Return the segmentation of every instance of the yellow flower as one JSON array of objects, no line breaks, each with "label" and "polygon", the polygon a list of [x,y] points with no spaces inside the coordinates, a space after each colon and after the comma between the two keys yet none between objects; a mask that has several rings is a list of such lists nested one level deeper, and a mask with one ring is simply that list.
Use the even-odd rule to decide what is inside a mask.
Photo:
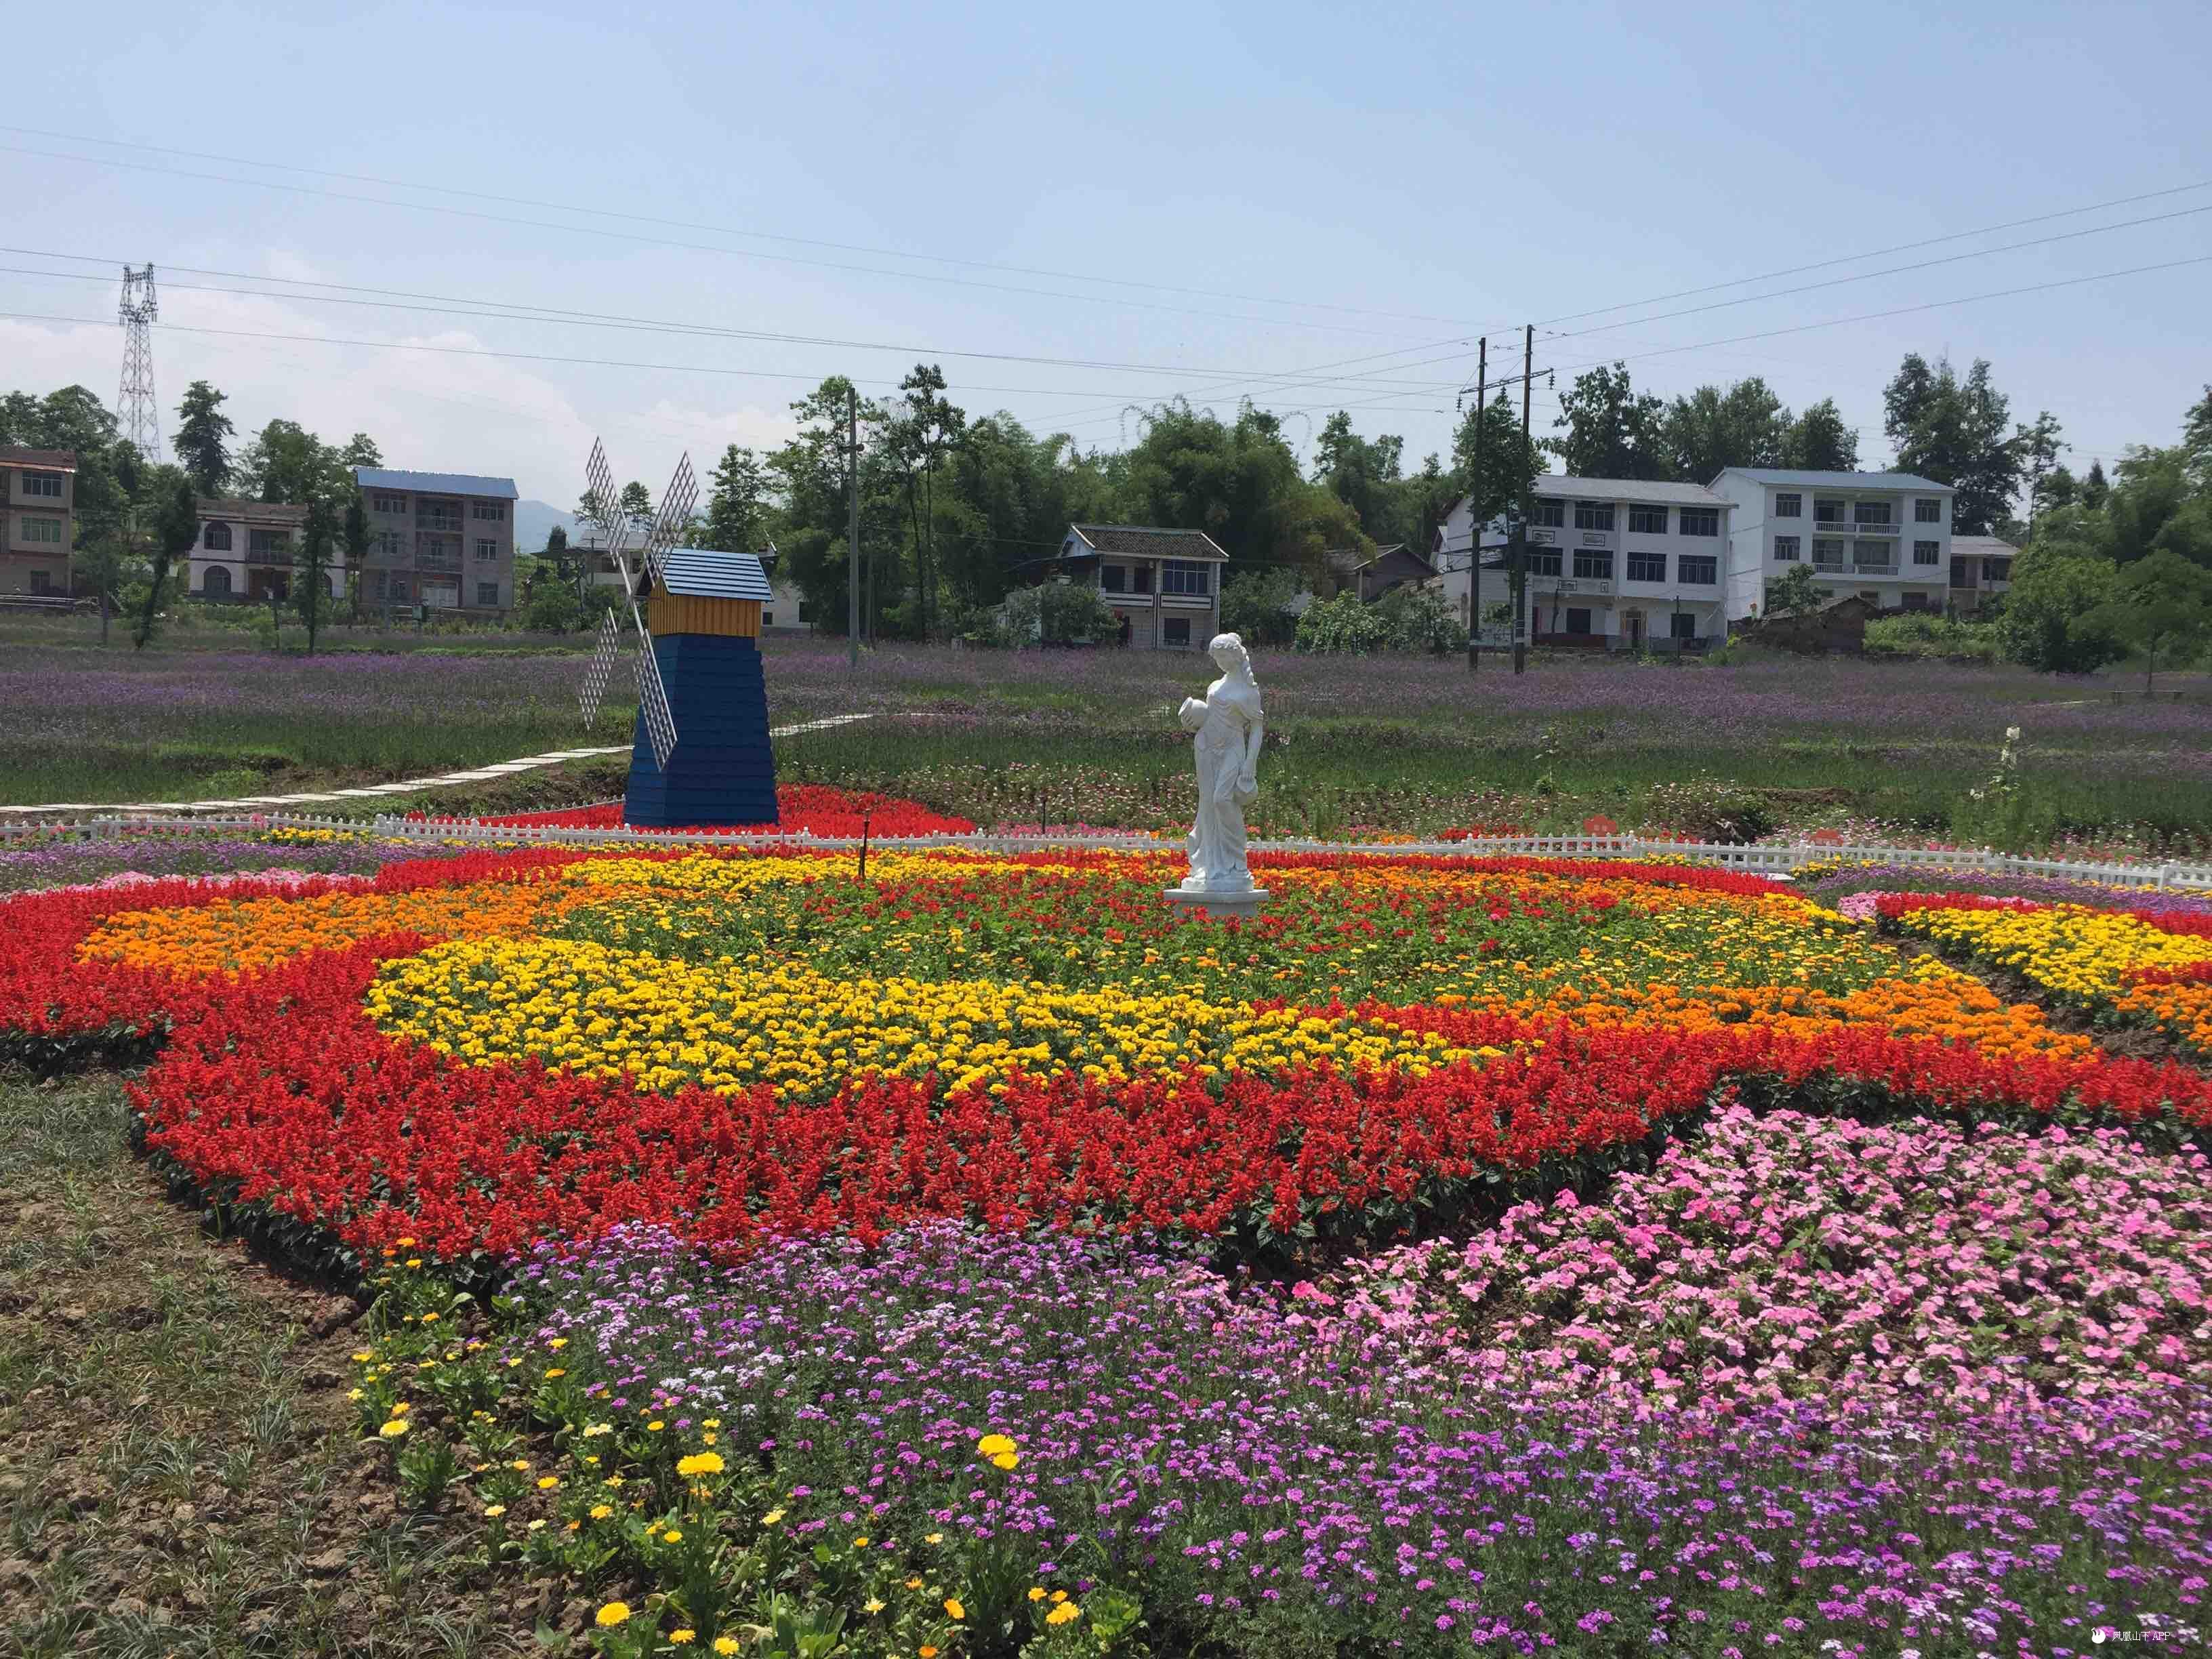
[{"label": "yellow flower", "polygon": [[372,1352],[366,1351],[356,1351],[351,1356],[352,1360],[357,1363],[367,1363],[372,1360],[374,1357]]},{"label": "yellow flower", "polygon": [[665,1427],[664,1420],[655,1419],[647,1422],[646,1427],[648,1431],[659,1432]]},{"label": "yellow flower", "polygon": [[983,1436],[977,1443],[978,1452],[988,1458],[1016,1451],[1016,1442],[1003,1435],[994,1433]]},{"label": "yellow flower", "polygon": [[715,1640],[714,1645],[716,1654],[723,1656],[736,1655],[739,1650],[739,1644],[736,1639],[728,1636],[720,1636]]},{"label": "yellow flower", "polygon": [[965,1613],[963,1606],[957,1598],[947,1598],[943,1605],[948,1616],[954,1620],[964,1620]]},{"label": "yellow flower", "polygon": [[680,1528],[670,1528],[661,1535],[665,1542],[672,1543],[680,1542],[684,1535]]},{"label": "yellow flower", "polygon": [[1046,1590],[1041,1587],[1032,1587],[1028,1593],[1028,1599],[1033,1602],[1039,1601],[1046,1599],[1047,1594]]},{"label": "yellow flower", "polygon": [[854,1548],[865,1548],[868,1547],[870,1540],[866,1535],[854,1539]]},{"label": "yellow flower", "polygon": [[943,1536],[942,1533],[933,1533],[926,1536],[925,1542],[933,1546],[941,1543]]},{"label": "yellow flower", "polygon": [[921,1577],[909,1577],[905,1582],[905,1587],[910,1589],[920,1589],[924,1582]]},{"label": "yellow flower", "polygon": [[549,1381],[566,1375],[565,1368],[555,1367],[547,1370],[544,1375]]},{"label": "yellow flower", "polygon": [[1056,1604],[1065,1602],[1067,1599],[1067,1593],[1063,1589],[1054,1591],[1050,1599]]},{"label": "yellow flower", "polygon": [[685,1627],[672,1631],[669,1635],[669,1641],[674,1644],[687,1644],[696,1640],[696,1633],[694,1629]]},{"label": "yellow flower", "polygon": [[404,1419],[395,1419],[384,1424],[379,1431],[380,1436],[386,1439],[395,1439],[407,1433],[410,1425]]},{"label": "yellow flower", "polygon": [[784,1517],[786,1512],[781,1506],[770,1510],[762,1518],[763,1525],[772,1526],[777,1523]]},{"label": "yellow flower", "polygon": [[1069,1622],[1080,1616],[1080,1608],[1072,1601],[1056,1605],[1046,1617],[1046,1622],[1052,1626],[1060,1626]]},{"label": "yellow flower", "polygon": [[612,1432],[612,1427],[611,1424],[602,1422],[590,1425],[582,1431],[583,1437],[595,1437]]},{"label": "yellow flower", "polygon": [[562,1337],[557,1337],[550,1340],[547,1346],[552,1350],[556,1351],[567,1346],[568,1339]]},{"label": "yellow flower", "polygon": [[939,1650],[933,1645],[924,1644],[918,1649],[919,1659],[936,1659]]},{"label": "yellow flower", "polygon": [[872,1598],[864,1604],[864,1612],[871,1616],[883,1610],[885,1605],[880,1599]]},{"label": "yellow flower", "polygon": [[594,1520],[604,1520],[610,1517],[613,1512],[611,1505],[603,1503],[594,1505],[589,1511],[590,1517]]},{"label": "yellow flower", "polygon": [[390,1416],[395,1419],[405,1416],[411,1408],[410,1402],[401,1401],[391,1407]]},{"label": "yellow flower", "polygon": [[551,1490],[556,1488],[560,1484],[558,1477],[550,1474],[538,1478],[537,1486],[541,1490]]},{"label": "yellow flower", "polygon": [[1016,1468],[1019,1461],[1018,1454],[1012,1451],[1006,1451],[994,1455],[990,1460],[996,1468],[1002,1471],[1010,1471]]},{"label": "yellow flower", "polygon": [[412,1236],[400,1237],[395,1241],[395,1248],[407,1248],[414,1246],[417,1242]]},{"label": "yellow flower", "polygon": [[514,1459],[507,1466],[517,1472],[526,1472],[532,1467],[527,1459]]},{"label": "yellow flower", "polygon": [[725,1464],[720,1455],[710,1451],[688,1455],[679,1460],[676,1468],[680,1476],[688,1479],[704,1474],[718,1474],[723,1471]]},{"label": "yellow flower", "polygon": [[721,1426],[720,1419],[717,1418],[702,1419],[702,1427],[708,1430],[716,1430]]},{"label": "yellow flower", "polygon": [[486,1506],[483,1512],[487,1517],[496,1518],[507,1514],[507,1507],[501,1504],[494,1504]]},{"label": "yellow flower", "polygon": [[595,1616],[597,1624],[603,1628],[614,1628],[626,1622],[631,1617],[631,1610],[627,1603],[620,1601],[612,1601],[602,1606]]}]

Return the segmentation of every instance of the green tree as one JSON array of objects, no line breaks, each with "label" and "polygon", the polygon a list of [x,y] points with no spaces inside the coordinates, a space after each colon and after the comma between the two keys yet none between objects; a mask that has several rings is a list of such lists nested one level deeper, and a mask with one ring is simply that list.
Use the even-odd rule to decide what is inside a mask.
[{"label": "green tree", "polygon": [[2110,485],[2100,459],[2093,459],[2091,469],[2082,481],[2080,499],[2082,506],[2094,512],[2103,509],[2108,496]]},{"label": "green tree", "polygon": [[732,444],[727,447],[712,476],[710,494],[704,518],[694,527],[693,538],[698,545],[726,551],[758,552],[770,542],[769,520],[772,511],[769,475],[754,450]]},{"label": "green tree", "polygon": [[2112,632],[2105,607],[2118,596],[2118,568],[2108,560],[2071,551],[2061,544],[2032,546],[2015,562],[2013,582],[1997,626],[2000,641],[2008,659],[2028,666],[2051,672],[2087,672],[2118,659],[2126,649]]},{"label": "green tree", "polygon": [[1563,471],[1570,476],[1655,480],[1668,477],[1668,461],[1660,437],[1667,406],[1656,394],[1634,394],[1624,362],[1595,368],[1577,376],[1560,399],[1561,411],[1553,424],[1566,435],[1546,440],[1541,447],[1559,459]]},{"label": "green tree", "polygon": [[338,530],[337,518],[327,497],[319,495],[309,501],[302,534],[295,551],[292,601],[307,634],[307,652],[313,654],[319,632],[331,609],[330,574]]},{"label": "green tree", "polygon": [[226,396],[204,380],[195,380],[188,387],[177,410],[181,422],[171,442],[178,462],[203,496],[219,497],[228,484],[234,468],[228,442],[235,432],[232,421],[221,411]]},{"label": "green tree", "polygon": [[616,510],[629,522],[634,535],[641,537],[653,526],[654,510],[650,491],[642,482],[634,480],[622,486]]},{"label": "green tree", "polygon": [[2145,655],[2146,692],[2154,690],[2154,676],[2162,653],[2170,662],[2200,649],[2212,639],[2212,571],[2172,551],[2160,550],[2119,570],[2111,598],[2084,618],[2085,625]]},{"label": "green tree", "polygon": [[1792,565],[1784,575],[1767,583],[1765,594],[1766,613],[1770,617],[1785,617],[1808,614],[1819,609],[1826,600],[1811,567],[1802,562]]},{"label": "green tree", "polygon": [[1237,633],[1248,645],[1287,645],[1294,639],[1298,618],[1295,606],[1302,588],[1295,571],[1279,568],[1249,571],[1232,575],[1222,585],[1221,622],[1224,630]]},{"label": "green tree", "polygon": [[1384,648],[1390,643],[1389,629],[1376,608],[1362,603],[1355,593],[1346,592],[1309,605],[1298,619],[1294,647],[1303,653],[1323,654],[1362,654]]},{"label": "green tree", "polygon": [[1917,353],[1908,353],[1885,392],[1885,431],[1896,452],[1898,469],[1954,486],[1953,528],[1960,535],[1990,535],[2010,513],[2024,467],[2022,438],[2010,428],[2008,400],[1993,386],[1988,360],[1978,359],[1962,380],[1946,359],[1932,368]]},{"label": "green tree", "polygon": [[1313,478],[1350,507],[1364,534],[1380,544],[1402,543],[1411,539],[1412,532],[1402,518],[1406,499],[1401,486],[1403,439],[1389,434],[1370,441],[1353,432],[1349,412],[1340,410],[1330,416],[1315,445]]},{"label": "green tree", "polygon": [[[1528,495],[1530,482],[1542,472],[1541,458],[1535,443],[1522,439],[1519,413],[1503,391],[1485,410],[1467,411],[1454,440],[1455,475],[1460,493],[1468,497],[1475,526],[1489,526],[1518,508]],[[1477,432],[1480,433],[1480,470],[1478,477],[1475,457]]]},{"label": "green tree", "polygon": [[2069,447],[2061,439],[2061,424],[2049,410],[2042,410],[2033,423],[2016,428],[2015,442],[2024,475],[2027,508],[2027,525],[2031,534],[2038,513],[2054,503],[2049,495],[2052,481],[2062,470],[2058,457]]},{"label": "green tree", "polygon": [[332,449],[293,421],[274,418],[245,447],[235,468],[241,485],[253,498],[264,502],[307,505],[318,499],[340,500],[356,487],[341,451]]},{"label": "green tree", "polygon": [[371,541],[371,531],[360,491],[356,489],[346,501],[339,534],[343,549],[349,612],[355,622],[361,621],[363,614],[366,563]]},{"label": "green tree", "polygon": [[1824,398],[1790,421],[1783,436],[1781,465],[1797,470],[1850,471],[1858,468],[1858,432],[1847,425],[1832,398]]},{"label": "green tree", "polygon": [[190,477],[174,465],[149,468],[146,485],[151,505],[153,549],[150,577],[134,638],[134,647],[143,649],[155,635],[167,578],[175,559],[187,553],[198,538],[198,493]]},{"label": "green tree", "polygon": [[1781,465],[1790,422],[1788,412],[1762,378],[1753,376],[1723,388],[1708,385],[1676,398],[1668,408],[1660,428],[1660,442],[1667,459],[1666,477],[1707,484],[1726,468]]},{"label": "green tree", "polygon": [[384,462],[380,447],[367,433],[356,432],[338,453],[339,462],[349,475],[356,468],[383,468]]}]

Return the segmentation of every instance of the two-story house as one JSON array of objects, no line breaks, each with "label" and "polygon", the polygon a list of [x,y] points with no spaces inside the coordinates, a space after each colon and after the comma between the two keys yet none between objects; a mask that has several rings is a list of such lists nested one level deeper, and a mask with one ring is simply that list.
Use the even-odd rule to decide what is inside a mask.
[{"label": "two-story house", "polygon": [[1722,471],[1711,488],[1734,503],[1729,537],[1728,614],[1732,620],[1766,614],[1768,587],[1797,566],[1809,566],[1827,598],[1857,596],[1881,610],[1943,609],[1949,589],[1953,488],[1908,473],[1734,468]]},{"label": "two-story house", "polygon": [[[199,537],[190,554],[188,592],[196,598],[218,603],[237,600],[265,601],[290,597],[294,562],[307,511],[302,506],[226,498],[203,498],[198,501]],[[343,546],[333,544],[329,573],[332,598],[344,597]]]},{"label": "two-story house", "polygon": [[0,445],[0,592],[65,598],[71,592],[71,556],[75,538],[74,492],[77,456],[72,452]]},{"label": "two-story house", "polygon": [[1146,649],[1202,650],[1219,630],[1221,577],[1229,556],[1203,532],[1158,527],[1072,524],[1055,558],[1042,562],[1037,573],[1046,580],[1082,582],[1097,587],[1117,621],[1120,644]]},{"label": "two-story house", "polygon": [[[1694,484],[1545,475],[1533,481],[1528,556],[1526,636],[1534,643],[1626,649],[1680,648],[1725,635],[1725,579],[1731,502],[1724,496]],[[1437,528],[1433,561],[1441,568],[1436,588],[1471,628],[1474,626],[1471,501],[1462,497]],[[1497,520],[1483,527],[1480,541],[1480,603],[1485,611],[1509,599],[1506,526]],[[1485,638],[1505,643],[1514,636],[1510,629],[1485,629]]]},{"label": "two-story house", "polygon": [[2015,545],[1996,537],[1953,537],[1949,562],[1949,607],[1956,613],[1967,616],[1978,614],[2010,589],[2014,562],[2021,550]]},{"label": "two-story house", "polygon": [[369,550],[362,574],[364,602],[374,605],[423,605],[447,610],[505,611],[515,605],[514,515],[519,492],[513,478],[360,467],[354,473],[363,498],[371,533]]}]

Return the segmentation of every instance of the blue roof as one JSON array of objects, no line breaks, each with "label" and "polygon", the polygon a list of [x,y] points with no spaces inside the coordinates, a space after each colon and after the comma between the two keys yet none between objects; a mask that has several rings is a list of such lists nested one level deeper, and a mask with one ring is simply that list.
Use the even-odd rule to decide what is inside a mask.
[{"label": "blue roof", "polygon": [[1915,490],[1954,494],[1954,488],[1912,474],[1896,471],[1850,471],[1748,467],[1725,468],[1720,477],[1733,472],[1765,484],[1816,488],[1831,487],[1882,490]]},{"label": "blue roof", "polygon": [[519,499],[519,492],[513,478],[365,467],[354,469],[357,485],[363,489],[385,489],[422,492],[489,496],[509,500]]},{"label": "blue roof", "polygon": [[671,595],[772,601],[774,597],[759,557],[754,554],[685,548],[672,549],[663,556],[659,582]]}]

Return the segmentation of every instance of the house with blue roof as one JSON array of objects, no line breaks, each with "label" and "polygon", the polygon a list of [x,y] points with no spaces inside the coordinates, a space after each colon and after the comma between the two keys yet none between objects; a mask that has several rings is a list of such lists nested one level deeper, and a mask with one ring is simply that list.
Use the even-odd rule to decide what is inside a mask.
[{"label": "house with blue roof", "polygon": [[371,606],[428,606],[440,611],[503,614],[516,605],[514,523],[519,490],[511,477],[357,466],[354,471],[370,526],[370,548],[362,572],[363,600]]}]

